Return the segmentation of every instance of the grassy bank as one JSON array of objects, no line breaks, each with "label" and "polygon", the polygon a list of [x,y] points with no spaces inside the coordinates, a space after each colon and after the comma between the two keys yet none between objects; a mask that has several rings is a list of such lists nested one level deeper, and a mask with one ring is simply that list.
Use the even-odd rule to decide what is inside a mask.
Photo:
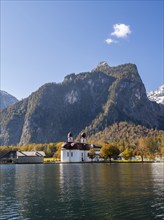
[{"label": "grassy bank", "polygon": [[[137,160],[112,160],[111,163],[152,163],[155,161],[142,161],[144,162]],[[62,162],[61,161],[56,159],[57,158],[44,158],[44,163],[46,164],[51,163],[49,164],[54,163],[64,163]],[[89,162],[72,162],[73,163],[110,163],[110,161],[91,161]],[[66,163],[70,163],[70,162],[66,162]]]},{"label": "grassy bank", "polygon": [[44,158],[44,163],[55,163],[59,161],[60,160],[58,160],[55,158],[51,158],[53,157],[49,158]]}]

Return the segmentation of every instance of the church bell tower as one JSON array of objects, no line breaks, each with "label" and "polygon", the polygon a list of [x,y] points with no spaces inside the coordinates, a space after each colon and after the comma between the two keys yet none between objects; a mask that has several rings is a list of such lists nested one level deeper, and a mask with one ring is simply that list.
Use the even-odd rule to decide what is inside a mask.
[{"label": "church bell tower", "polygon": [[68,142],[73,142],[73,136],[71,132],[69,132],[67,136],[68,138]]},{"label": "church bell tower", "polygon": [[81,135],[81,143],[86,144],[86,133],[83,132]]}]

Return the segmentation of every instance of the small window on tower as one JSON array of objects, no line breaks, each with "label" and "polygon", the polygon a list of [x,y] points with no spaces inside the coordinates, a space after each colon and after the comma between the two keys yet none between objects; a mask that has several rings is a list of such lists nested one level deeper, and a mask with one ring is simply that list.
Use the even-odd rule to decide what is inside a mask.
[{"label": "small window on tower", "polygon": [[73,157],[73,152],[71,152],[71,157]]},{"label": "small window on tower", "polygon": [[69,157],[69,152],[67,152],[67,157]]}]

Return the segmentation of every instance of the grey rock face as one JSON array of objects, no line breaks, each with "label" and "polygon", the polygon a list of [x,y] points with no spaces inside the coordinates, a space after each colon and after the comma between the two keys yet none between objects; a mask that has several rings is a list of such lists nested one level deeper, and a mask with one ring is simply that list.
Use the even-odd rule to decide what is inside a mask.
[{"label": "grey rock face", "polygon": [[110,67],[105,63],[92,70],[91,72],[81,73],[77,75],[73,74],[66,76],[64,81],[60,84],[52,83],[46,84],[26,99],[17,103],[13,106],[3,110],[1,113],[0,128],[1,126],[0,141],[0,145],[6,145],[17,144],[24,145],[30,143],[46,143],[60,141],[64,141],[68,132],[71,130],[76,137],[83,129],[90,135],[105,128],[115,122],[126,121],[144,125],[148,127],[164,129],[164,124],[162,120],[163,113],[163,109],[157,104],[148,100],[146,93],[145,88],[139,75],[136,66],[132,64],[127,64],[116,67]]},{"label": "grey rock face", "polygon": [[13,96],[4,91],[0,90],[0,109],[2,109],[6,108],[11,105],[15,104],[15,103],[19,101]]}]

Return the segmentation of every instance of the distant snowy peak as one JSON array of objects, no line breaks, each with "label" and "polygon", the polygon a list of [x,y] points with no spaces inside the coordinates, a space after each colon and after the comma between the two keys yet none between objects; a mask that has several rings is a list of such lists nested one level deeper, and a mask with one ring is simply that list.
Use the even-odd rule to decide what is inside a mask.
[{"label": "distant snowy peak", "polygon": [[149,100],[157,102],[159,104],[163,104],[164,106],[164,84],[160,86],[157,90],[149,92],[147,95],[149,99]]},{"label": "distant snowy peak", "polygon": [[17,99],[13,96],[4,91],[0,90],[0,109],[2,109],[6,108],[11,105],[16,104],[14,103],[18,102],[18,99]]}]

